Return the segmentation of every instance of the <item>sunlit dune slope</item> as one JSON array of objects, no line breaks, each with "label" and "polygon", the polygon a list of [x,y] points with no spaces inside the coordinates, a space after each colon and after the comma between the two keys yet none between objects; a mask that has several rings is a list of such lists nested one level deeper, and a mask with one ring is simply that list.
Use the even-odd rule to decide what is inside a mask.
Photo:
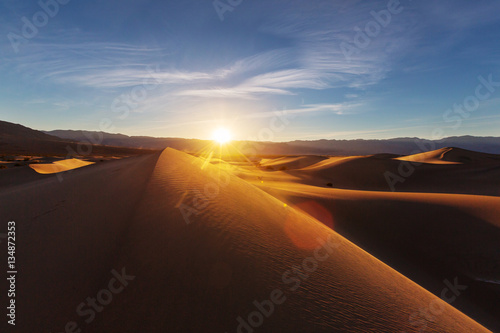
[{"label": "sunlit dune slope", "polygon": [[292,169],[299,169],[304,168],[308,166],[316,164],[328,159],[327,157],[319,156],[300,156],[296,157],[284,157],[273,159],[264,159],[260,162],[262,166],[269,167],[273,167],[277,169],[281,168]]},{"label": "sunlit dune slope", "polygon": [[72,158],[74,159],[68,159],[52,162],[54,163],[40,164],[30,164],[29,166],[39,174],[50,174],[62,172],[84,167],[95,163],[81,160]]},{"label": "sunlit dune slope", "polygon": [[[61,183],[57,181],[34,183],[0,192],[0,198],[7,219],[16,219],[20,235],[18,261],[23,263],[23,274],[19,276],[19,316],[32,319],[18,323],[21,331],[63,331],[67,321],[74,321],[86,332],[236,332],[243,321],[248,325],[250,315],[269,299],[279,299],[257,325],[260,332],[403,332],[414,332],[424,328],[428,332],[484,332],[483,327],[307,215],[287,206],[274,197],[202,160],[168,148],[159,156],[144,156],[76,170]],[[112,301],[88,323],[76,314],[77,305],[108,287],[112,269],[123,271],[135,277],[122,292],[113,296]],[[429,320],[422,318],[419,310],[437,307],[440,314]]]},{"label": "sunlit dune slope", "polygon": [[471,151],[459,148],[452,148],[449,147],[423,153],[396,158],[398,160],[410,161],[415,162],[435,164],[458,164],[476,162],[500,162],[500,155],[496,155],[478,152]]}]

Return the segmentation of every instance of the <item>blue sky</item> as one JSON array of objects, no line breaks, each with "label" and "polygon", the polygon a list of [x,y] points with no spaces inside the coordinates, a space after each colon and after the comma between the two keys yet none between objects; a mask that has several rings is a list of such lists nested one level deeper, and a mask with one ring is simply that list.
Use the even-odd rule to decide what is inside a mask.
[{"label": "blue sky", "polygon": [[[37,1],[15,0],[0,0],[0,119],[43,130],[64,129],[104,130],[132,135],[197,138],[209,138],[214,129],[221,126],[230,128],[235,138],[283,141],[299,139],[336,139],[414,137],[431,138],[438,128],[443,136],[466,135],[497,136],[500,123],[500,87],[494,86],[477,106],[473,104],[480,77],[500,83],[500,2],[492,0],[392,1],[283,1],[219,0],[217,10],[212,1],[175,1],[122,0],[96,1],[58,0],[56,13],[54,0],[45,0],[48,15]],[[465,101],[472,102],[471,112],[457,113],[452,107]],[[29,30],[32,23],[37,31]]]}]

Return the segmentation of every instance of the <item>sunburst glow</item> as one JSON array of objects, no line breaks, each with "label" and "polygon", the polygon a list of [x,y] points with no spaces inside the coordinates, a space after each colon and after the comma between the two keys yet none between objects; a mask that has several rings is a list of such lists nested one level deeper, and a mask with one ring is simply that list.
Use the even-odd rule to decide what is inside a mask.
[{"label": "sunburst glow", "polygon": [[213,132],[212,139],[220,144],[225,144],[231,141],[231,134],[228,129],[222,128],[218,128]]}]

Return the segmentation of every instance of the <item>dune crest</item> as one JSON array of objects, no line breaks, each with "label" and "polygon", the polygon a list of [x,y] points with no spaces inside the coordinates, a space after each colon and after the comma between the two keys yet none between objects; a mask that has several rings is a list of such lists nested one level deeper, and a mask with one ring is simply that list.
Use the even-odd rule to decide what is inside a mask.
[{"label": "dune crest", "polygon": [[299,169],[307,167],[311,165],[314,165],[320,162],[328,159],[328,157],[309,155],[311,156],[283,157],[271,159],[264,159],[260,162],[262,166],[267,167],[272,167],[278,169],[278,168],[289,169]]}]

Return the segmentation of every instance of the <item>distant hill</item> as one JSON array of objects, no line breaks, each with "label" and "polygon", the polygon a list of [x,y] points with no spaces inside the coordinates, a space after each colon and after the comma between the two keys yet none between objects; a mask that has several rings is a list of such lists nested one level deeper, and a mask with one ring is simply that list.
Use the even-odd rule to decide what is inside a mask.
[{"label": "distant hill", "polygon": [[500,154],[500,137],[485,137],[461,136],[459,137],[450,137],[439,140],[427,140],[416,138],[400,138],[376,140],[330,140],[308,141],[295,141],[288,143],[295,147],[308,148],[335,152],[348,155],[357,154],[361,155],[386,153],[404,155],[413,154],[417,152],[436,150],[447,147],[458,147],[464,149],[493,154]]},{"label": "distant hill", "polygon": [[45,131],[44,133],[68,140],[113,146],[129,147],[134,148],[161,149],[168,147],[180,150],[189,151],[197,151],[207,145],[210,141],[204,140],[173,138],[160,138],[144,136],[129,136],[121,134],[115,134],[103,132],[91,131],[59,130],[52,131]]},{"label": "distant hill", "polygon": [[59,141],[63,141],[60,137],[52,135],[47,134],[43,132],[32,129],[19,124],[16,124],[3,121],[0,121],[0,140],[8,141],[21,139],[24,140],[29,140],[27,139],[36,140]]},{"label": "distant hill", "polygon": [[[245,145],[241,142],[235,142],[249,148],[248,150],[260,154],[279,154],[294,155],[305,154],[328,155],[366,155],[387,153],[401,155],[407,155],[449,147],[454,147],[492,154],[500,154],[500,137],[485,137],[462,136],[458,137],[451,137],[438,141],[423,140],[418,138],[401,138],[377,140],[335,140],[295,141],[278,143],[274,142],[255,142]],[[185,151],[198,151],[211,142],[203,140],[172,138],[161,138],[142,136],[131,136],[101,132],[61,130],[43,132],[66,139],[84,142],[97,142],[106,145],[155,149],[161,149],[169,147]]]},{"label": "distant hill", "polygon": [[119,147],[112,147],[101,145],[92,145],[79,143],[80,140],[63,138],[52,135],[17,124],[3,121],[0,121],[0,154],[5,155],[50,155],[57,156],[80,155],[99,155],[126,156],[139,154],[150,153],[151,149],[142,149]]}]

